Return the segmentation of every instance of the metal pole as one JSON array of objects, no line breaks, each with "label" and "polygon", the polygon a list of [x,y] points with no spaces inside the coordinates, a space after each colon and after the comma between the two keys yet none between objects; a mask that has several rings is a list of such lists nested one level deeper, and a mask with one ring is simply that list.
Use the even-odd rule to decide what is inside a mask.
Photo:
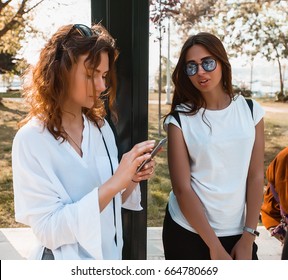
[{"label": "metal pole", "polygon": [[252,91],[253,76],[253,64],[254,60],[252,58],[251,65],[250,80],[250,91]]},{"label": "metal pole", "polygon": [[171,87],[170,70],[170,66],[171,68],[170,61],[170,16],[168,16],[168,26],[167,30],[168,36],[168,46],[167,63],[167,77],[166,94],[166,104],[171,104],[171,98],[170,100],[171,91]]},{"label": "metal pole", "polygon": [[161,1],[159,1],[160,16],[159,25],[159,71],[158,90],[158,135],[161,136],[161,101],[162,83],[162,65],[161,61],[162,55],[162,20],[161,22],[162,14],[161,5]]},{"label": "metal pole", "polygon": [[[97,22],[101,21],[115,39],[120,53],[117,65],[118,88],[117,89],[117,107],[119,120],[115,128],[115,132],[118,144],[119,157],[132,148],[135,144],[148,138],[148,70],[149,32],[149,0],[91,0],[92,21]],[[124,247],[123,248],[123,259],[127,259],[138,260],[147,258],[147,180],[141,183],[141,199],[142,211],[137,211],[123,210],[122,214]]]}]

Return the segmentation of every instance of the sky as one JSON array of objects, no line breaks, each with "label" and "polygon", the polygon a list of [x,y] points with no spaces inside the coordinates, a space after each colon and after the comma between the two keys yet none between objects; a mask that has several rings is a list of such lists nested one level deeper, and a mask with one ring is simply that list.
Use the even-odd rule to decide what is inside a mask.
[{"label": "sky", "polygon": [[[34,20],[34,24],[49,37],[62,25],[72,23],[81,23],[89,25],[91,21],[90,0],[83,0],[79,1],[75,0],[46,0],[37,8]],[[272,62],[268,64],[264,59],[256,58],[253,68],[253,80],[257,82],[252,83],[252,90],[274,91],[279,89],[279,72],[276,64]],[[230,58],[230,61],[232,65],[233,81],[236,84],[250,87],[251,65],[242,59],[241,58],[235,59]],[[155,75],[159,68],[159,43],[155,41],[157,33],[151,25],[151,31],[155,33],[150,38],[150,49],[149,58],[149,87],[159,88],[155,83]],[[28,44],[24,46],[24,55],[30,64],[35,64],[38,58],[39,52],[46,40],[39,38],[37,39],[31,39]],[[174,43],[171,47],[170,56],[172,62],[176,64],[178,55],[183,43],[177,44]],[[168,43],[167,32],[164,36],[162,44],[162,55],[166,56],[168,55],[167,50]],[[175,42],[182,42],[177,37],[177,33],[173,28],[173,23],[171,26],[171,36]],[[288,78],[288,63],[284,75],[284,77]],[[263,80],[265,81],[263,85]]]},{"label": "sky", "polygon": [[[40,5],[36,9],[33,24],[38,29],[46,34],[48,39],[61,26],[67,24],[76,23],[80,23],[85,24],[89,26],[91,21],[91,3],[90,5],[91,0],[83,0],[79,1],[75,0],[46,0]],[[27,59],[29,63],[34,64],[36,63],[39,55],[39,52],[44,45],[46,41],[40,38],[32,38],[27,45],[24,46],[24,57]]]}]

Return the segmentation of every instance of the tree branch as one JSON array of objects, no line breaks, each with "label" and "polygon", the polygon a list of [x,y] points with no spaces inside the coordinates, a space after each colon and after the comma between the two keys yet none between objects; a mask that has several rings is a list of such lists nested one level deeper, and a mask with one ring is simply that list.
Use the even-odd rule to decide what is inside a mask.
[{"label": "tree branch", "polygon": [[[23,0],[21,3],[21,4],[16,12],[9,22],[8,21],[0,31],[0,38],[5,35],[8,31],[16,28],[24,24],[23,17],[24,15],[29,13],[30,11],[34,9],[44,1],[45,0],[42,0],[36,3],[35,5],[28,9],[25,8],[27,8],[27,4],[29,0]],[[12,2],[9,0],[8,1],[4,3],[1,1],[0,3],[6,6],[6,3]]]},{"label": "tree branch", "polygon": [[2,2],[2,0],[0,0],[0,14],[2,14],[2,10],[13,0],[9,0],[5,2]]}]

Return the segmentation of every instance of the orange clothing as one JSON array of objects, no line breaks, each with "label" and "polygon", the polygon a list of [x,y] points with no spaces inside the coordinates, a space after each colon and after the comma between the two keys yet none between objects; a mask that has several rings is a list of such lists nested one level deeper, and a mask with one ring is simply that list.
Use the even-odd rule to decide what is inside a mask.
[{"label": "orange clothing", "polygon": [[[275,190],[278,194],[281,206],[284,212],[288,215],[288,147],[278,153],[278,154],[270,164],[267,169],[266,174],[267,181],[274,186]],[[261,209],[262,221],[264,226],[268,229],[276,226],[280,223],[281,217],[279,204],[276,201],[270,188],[269,183],[265,191],[263,203]]]}]

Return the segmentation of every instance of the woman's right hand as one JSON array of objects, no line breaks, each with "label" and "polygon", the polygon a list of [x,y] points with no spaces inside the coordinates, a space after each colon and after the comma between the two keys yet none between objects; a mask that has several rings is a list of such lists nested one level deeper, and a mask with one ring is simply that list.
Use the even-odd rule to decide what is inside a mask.
[{"label": "woman's right hand", "polygon": [[150,158],[150,153],[155,145],[155,140],[147,140],[137,144],[128,152],[124,154],[123,155],[118,167],[114,174],[122,183],[123,181],[123,188],[129,184],[136,173],[136,171],[139,165],[145,160]]},{"label": "woman's right hand", "polygon": [[216,248],[210,249],[210,254],[211,260],[232,260],[232,258],[227,252],[221,244],[218,248]]},{"label": "woman's right hand", "polygon": [[99,195],[99,207],[101,212],[105,208],[115,195],[130,186],[132,179],[135,174],[138,167],[143,161],[150,158],[150,154],[155,144],[155,140],[148,140],[137,144],[128,152],[123,155],[118,167],[115,172],[113,176],[101,186],[100,186],[98,191]]}]

